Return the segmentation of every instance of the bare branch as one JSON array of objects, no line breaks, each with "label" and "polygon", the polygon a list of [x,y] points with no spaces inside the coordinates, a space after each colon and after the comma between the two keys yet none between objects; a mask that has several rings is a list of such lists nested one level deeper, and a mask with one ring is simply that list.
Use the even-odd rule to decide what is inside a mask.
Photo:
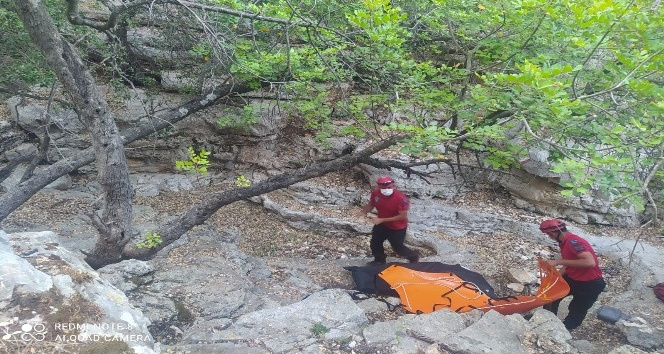
[{"label": "bare branch", "polygon": [[522,121],[524,124],[527,132],[532,136],[538,140],[547,144],[559,151],[565,156],[565,157],[570,158],[566,153],[566,149],[556,144],[545,139],[540,137],[533,132],[529,124],[525,118],[523,118]]},{"label": "bare branch", "polygon": [[641,185],[641,188],[637,191],[628,195],[626,195],[614,201],[614,203],[619,203],[633,196],[641,194],[646,194],[650,202],[655,209],[655,214],[654,218],[657,223],[657,207],[648,187],[648,186],[656,174],[659,170],[664,164],[664,144],[659,146],[660,155],[657,161],[648,174]]},{"label": "bare branch", "polygon": [[242,18],[282,24],[291,26],[310,27],[317,27],[315,24],[307,20],[296,22],[292,22],[289,20],[279,18],[264,16],[257,14],[233,10],[221,7],[204,5],[187,1],[167,0],[163,2],[177,3],[188,6],[192,8],[196,8],[207,11],[227,14]]},{"label": "bare branch", "polygon": [[79,10],[79,0],[67,0],[68,5],[67,9],[67,13],[68,19],[72,24],[81,25],[85,26],[90,27],[99,31],[105,31],[115,26],[119,17],[123,12],[127,11],[136,6],[126,6],[123,11],[112,11],[107,21],[105,22],[89,20],[81,16]]},{"label": "bare branch", "polygon": [[633,247],[629,254],[629,259],[628,264],[631,264],[635,250],[641,239],[645,231],[647,226],[653,221],[651,220],[650,220],[644,224],[640,226],[640,230],[639,234],[636,239]]},{"label": "bare branch", "polygon": [[390,159],[380,159],[371,157],[367,157],[361,162],[377,168],[388,169],[396,168],[404,171],[409,175],[413,174],[422,177],[429,177],[434,173],[425,173],[413,169],[413,167],[432,165],[442,163],[447,165],[453,169],[456,167],[466,167],[470,169],[475,169],[499,173],[508,175],[512,174],[507,171],[488,168],[477,165],[471,165],[453,161],[449,159],[443,158],[428,159],[426,160],[409,163]]},{"label": "bare branch", "polygon": [[[242,83],[227,82],[215,87],[205,94],[186,102],[180,106],[169,110],[158,116],[155,120],[127,130],[121,133],[125,145],[141,138],[148,136],[205,108],[212,106],[222,98],[234,94],[239,94],[253,90],[249,85]],[[7,216],[26,201],[39,190],[63,175],[71,172],[94,161],[95,155],[92,148],[88,148],[71,157],[63,159],[49,166],[29,179],[21,183],[0,197],[0,221],[4,220]]]},{"label": "bare branch", "polygon": [[33,173],[37,165],[46,158],[50,142],[49,127],[51,123],[51,109],[53,98],[55,94],[58,82],[54,81],[52,84],[49,99],[45,113],[46,119],[43,128],[43,135],[40,140],[40,144],[38,148],[38,153],[32,160],[26,169],[19,183],[24,181],[28,179]]},{"label": "bare branch", "polygon": [[231,203],[287,187],[292,184],[299,182],[331,172],[347,169],[359,163],[364,159],[403,140],[408,136],[395,135],[387,139],[377,142],[361,150],[357,150],[350,154],[344,155],[336,159],[315,164],[295,171],[274,176],[246,188],[238,188],[209,195],[206,199],[199,203],[182,216],[162,225],[157,232],[164,242],[156,248],[146,249],[139,249],[132,246],[125,247],[124,257],[146,259],[152,258],[160,250],[172,243],[193,227],[201,224],[220,208]]},{"label": "bare branch", "polygon": [[658,208],[653,196],[649,188],[646,188],[644,192],[646,195],[653,208],[653,222],[656,226],[657,225],[659,224],[658,215]]},{"label": "bare branch", "polygon": [[431,184],[426,178],[431,176],[431,173],[427,173],[415,170],[411,167],[421,166],[420,165],[436,164],[442,162],[452,166],[449,160],[445,159],[440,159],[430,160],[430,162],[425,164],[423,163],[418,163],[408,164],[400,161],[392,160],[387,160],[369,157],[363,159],[362,163],[378,168],[390,170],[393,168],[399,169],[405,172],[408,176],[412,175],[416,175],[420,177],[428,183]]}]

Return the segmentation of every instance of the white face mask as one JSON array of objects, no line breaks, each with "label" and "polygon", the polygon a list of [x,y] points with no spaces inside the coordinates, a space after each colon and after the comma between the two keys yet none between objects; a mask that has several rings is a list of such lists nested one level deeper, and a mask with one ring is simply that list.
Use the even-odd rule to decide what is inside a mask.
[{"label": "white face mask", "polygon": [[381,194],[383,194],[385,196],[391,196],[393,193],[393,189],[380,189]]}]

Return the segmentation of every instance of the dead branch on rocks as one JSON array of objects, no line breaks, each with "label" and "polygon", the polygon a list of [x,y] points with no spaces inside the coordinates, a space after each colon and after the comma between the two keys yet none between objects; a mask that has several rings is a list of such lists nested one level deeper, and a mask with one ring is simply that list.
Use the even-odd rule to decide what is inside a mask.
[{"label": "dead branch on rocks", "polygon": [[157,247],[147,249],[143,248],[137,248],[132,245],[126,245],[123,254],[123,258],[150,259],[160,250],[177,240],[194,226],[202,224],[218,210],[222,207],[238,201],[287,187],[293,184],[332,172],[348,169],[356,165],[368,157],[405,139],[407,136],[393,136],[385,140],[376,143],[362,150],[357,150],[350,154],[344,155],[336,159],[315,164],[287,173],[274,176],[246,188],[238,188],[213,194],[194,206],[185,214],[161,226],[156,232],[161,238],[163,242]]}]

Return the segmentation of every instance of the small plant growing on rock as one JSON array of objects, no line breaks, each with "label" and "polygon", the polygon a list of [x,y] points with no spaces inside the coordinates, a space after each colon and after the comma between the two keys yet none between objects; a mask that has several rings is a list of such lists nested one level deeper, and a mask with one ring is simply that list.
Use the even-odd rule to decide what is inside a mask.
[{"label": "small plant growing on rock", "polygon": [[200,174],[207,174],[207,170],[210,164],[209,159],[210,152],[202,148],[199,152],[196,152],[191,145],[188,149],[189,160],[176,160],[176,168],[187,172],[196,174],[197,181]]},{"label": "small plant growing on rock", "polygon": [[326,333],[330,331],[326,326],[320,323],[315,323],[311,328],[310,330],[311,334],[317,337],[321,337]]},{"label": "small plant growing on rock", "polygon": [[148,232],[145,236],[145,240],[136,244],[137,249],[138,248],[145,248],[149,249],[154,248],[158,246],[163,243],[163,240],[160,235],[154,232]]},{"label": "small plant growing on rock", "polygon": [[248,178],[243,175],[240,176],[235,179],[235,183],[238,187],[242,187],[243,188],[251,186],[251,182],[248,179]]}]

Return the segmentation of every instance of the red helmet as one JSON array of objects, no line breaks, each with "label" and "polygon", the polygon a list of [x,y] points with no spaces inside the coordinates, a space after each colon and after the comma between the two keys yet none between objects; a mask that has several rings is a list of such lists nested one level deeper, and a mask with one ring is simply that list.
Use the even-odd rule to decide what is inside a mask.
[{"label": "red helmet", "polygon": [[376,181],[377,185],[381,188],[390,188],[394,187],[394,180],[390,177],[379,177]]},{"label": "red helmet", "polygon": [[546,220],[540,223],[540,229],[543,233],[547,233],[557,231],[562,231],[566,228],[566,224],[561,220],[557,219],[553,219],[549,220]]}]

